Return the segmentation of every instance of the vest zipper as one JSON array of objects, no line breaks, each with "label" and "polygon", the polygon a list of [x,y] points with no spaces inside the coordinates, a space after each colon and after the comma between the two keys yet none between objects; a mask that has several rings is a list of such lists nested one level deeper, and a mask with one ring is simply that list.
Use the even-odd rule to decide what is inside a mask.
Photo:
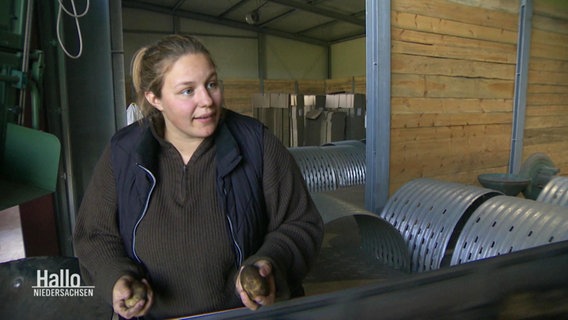
[{"label": "vest zipper", "polygon": [[238,262],[237,267],[238,267],[242,264],[243,260],[243,254],[241,249],[236,240],[234,235],[234,231],[233,227],[232,222],[229,216],[227,215],[226,217],[228,221],[230,230],[231,232],[231,237],[234,245],[237,250],[238,257],[237,258]]},{"label": "vest zipper", "polygon": [[136,236],[137,228],[147,212],[151,195],[154,189],[156,184],[156,180],[153,174],[147,169],[138,163],[137,166],[143,170],[151,177],[152,183],[150,190],[148,193],[142,213],[138,219],[136,223],[132,232],[132,251],[133,255],[140,264],[142,264],[141,260],[138,256],[136,252]]},{"label": "vest zipper", "polygon": [[242,264],[243,260],[243,254],[242,250],[239,245],[237,240],[235,238],[235,233],[232,222],[229,215],[226,213],[227,207],[226,201],[227,197],[227,191],[225,187],[223,186],[224,201],[224,208],[223,212],[225,212],[226,218],[228,222],[230,230],[231,239],[236,249],[237,253],[237,268]]}]

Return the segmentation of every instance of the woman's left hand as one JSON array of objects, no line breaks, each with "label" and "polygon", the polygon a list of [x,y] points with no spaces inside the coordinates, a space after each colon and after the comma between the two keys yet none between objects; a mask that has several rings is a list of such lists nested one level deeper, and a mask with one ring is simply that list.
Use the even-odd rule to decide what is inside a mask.
[{"label": "woman's left hand", "polygon": [[248,308],[252,310],[257,310],[261,306],[265,306],[273,304],[275,300],[276,292],[276,288],[274,276],[272,270],[272,266],[269,261],[265,260],[259,260],[253,264],[258,268],[259,274],[267,280],[269,287],[268,295],[264,296],[260,296],[250,297],[244,290],[240,281],[240,274],[243,268],[242,266],[239,271],[236,282],[236,289],[244,305]]}]

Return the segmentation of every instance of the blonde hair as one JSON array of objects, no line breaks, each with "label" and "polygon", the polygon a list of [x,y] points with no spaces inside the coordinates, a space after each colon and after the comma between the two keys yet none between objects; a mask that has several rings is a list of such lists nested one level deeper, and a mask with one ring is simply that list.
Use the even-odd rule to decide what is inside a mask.
[{"label": "blonde hair", "polygon": [[196,38],[192,36],[175,34],[167,36],[148,46],[141,48],[134,54],[131,65],[133,86],[136,93],[136,101],[144,117],[162,117],[161,113],[148,102],[145,97],[145,92],[152,92],[156,97],[160,98],[165,75],[179,58],[188,54],[201,54],[205,55],[213,67],[216,67],[211,55],[207,48]]}]

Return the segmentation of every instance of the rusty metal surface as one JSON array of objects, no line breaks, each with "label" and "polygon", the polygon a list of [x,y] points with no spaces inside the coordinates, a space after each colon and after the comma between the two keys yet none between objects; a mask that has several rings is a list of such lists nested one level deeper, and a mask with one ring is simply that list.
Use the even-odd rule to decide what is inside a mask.
[{"label": "rusty metal surface", "polygon": [[456,244],[451,260],[451,264],[455,265],[481,259],[510,253],[516,251],[561,241],[568,240],[568,208],[516,197],[504,196],[496,196],[486,201],[477,208],[464,226]]},{"label": "rusty metal surface", "polygon": [[423,178],[413,180],[402,186],[388,201],[380,216],[397,228],[405,240],[411,255],[411,272],[419,272],[433,270],[440,268],[447,250],[451,250],[451,241],[456,238],[457,229],[478,204],[490,197],[500,194],[496,191],[471,185],[466,185]]},{"label": "rusty metal surface", "polygon": [[546,184],[544,188],[538,196],[536,201],[568,207],[568,177],[555,176]]}]

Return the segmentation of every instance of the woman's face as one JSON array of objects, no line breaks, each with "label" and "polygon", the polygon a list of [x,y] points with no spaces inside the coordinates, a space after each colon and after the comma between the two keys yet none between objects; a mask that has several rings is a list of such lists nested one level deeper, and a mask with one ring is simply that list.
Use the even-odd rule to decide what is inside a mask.
[{"label": "woman's face", "polygon": [[165,139],[171,141],[182,141],[203,140],[214,132],[219,122],[223,97],[218,82],[216,70],[204,54],[188,54],[181,57],[174,63],[169,71],[165,74],[160,99],[151,92],[146,93],[146,97],[153,106],[162,112],[165,122]]}]

